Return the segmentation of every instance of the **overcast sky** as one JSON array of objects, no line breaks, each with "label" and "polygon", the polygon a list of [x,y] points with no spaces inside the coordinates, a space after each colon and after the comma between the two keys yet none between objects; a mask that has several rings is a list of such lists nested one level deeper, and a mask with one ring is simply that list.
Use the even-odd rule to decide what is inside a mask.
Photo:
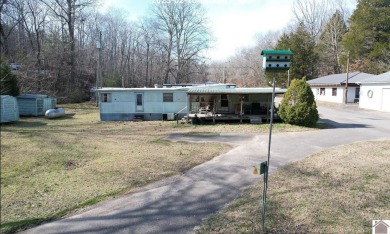
[{"label": "overcast sky", "polygon": [[[251,46],[255,44],[255,36],[259,33],[266,33],[269,31],[276,31],[284,29],[293,19],[292,8],[293,0],[196,0],[202,3],[206,9],[211,28],[215,41],[212,49],[208,52],[208,56],[213,60],[223,60],[235,54],[239,48]],[[129,12],[129,19],[134,20],[140,17],[145,16],[150,13],[150,9],[151,5],[160,0],[101,0],[102,4],[100,8],[103,13],[110,8],[117,8]]]}]

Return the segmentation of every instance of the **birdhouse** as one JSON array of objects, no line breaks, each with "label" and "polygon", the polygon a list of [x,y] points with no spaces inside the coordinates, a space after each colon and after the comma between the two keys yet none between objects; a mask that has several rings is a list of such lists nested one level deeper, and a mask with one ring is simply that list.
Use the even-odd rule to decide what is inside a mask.
[{"label": "birdhouse", "polygon": [[289,70],[292,57],[293,54],[291,50],[263,50],[260,55],[263,55],[263,69],[267,71],[280,71]]}]

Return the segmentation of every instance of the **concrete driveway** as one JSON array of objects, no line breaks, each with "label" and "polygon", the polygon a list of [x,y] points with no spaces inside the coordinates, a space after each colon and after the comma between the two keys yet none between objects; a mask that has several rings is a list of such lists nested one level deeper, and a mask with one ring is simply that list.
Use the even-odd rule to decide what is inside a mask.
[{"label": "concrete driveway", "polygon": [[[186,137],[179,135],[173,135],[168,138],[174,141],[210,141],[225,142],[235,146],[232,150],[190,170],[182,175],[166,179],[152,184],[136,192],[103,202],[72,216],[42,225],[26,231],[23,233],[193,233],[196,226],[201,224],[203,220],[223,207],[242,193],[246,187],[260,181],[261,177],[252,174],[252,165],[266,159],[267,155],[268,134],[221,134],[217,136],[208,136],[207,139],[198,136]],[[273,134],[271,153],[271,171],[329,147],[360,141],[390,139],[390,113],[358,110],[357,108],[346,108],[336,109],[324,107],[318,107],[322,121],[329,123],[334,127],[325,130],[294,133],[281,133]]]}]

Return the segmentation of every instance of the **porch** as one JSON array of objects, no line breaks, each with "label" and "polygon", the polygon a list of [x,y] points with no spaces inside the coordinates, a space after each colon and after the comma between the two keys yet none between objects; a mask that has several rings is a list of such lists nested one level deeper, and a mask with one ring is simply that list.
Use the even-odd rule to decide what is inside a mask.
[{"label": "porch", "polygon": [[[188,104],[188,109],[187,118],[193,123],[201,124],[207,122],[223,122],[234,121],[254,123],[261,123],[269,120],[271,105],[275,104],[272,98],[272,88],[233,88],[229,89],[192,89],[187,92]],[[287,90],[283,89],[276,89],[275,94],[282,94]]]}]

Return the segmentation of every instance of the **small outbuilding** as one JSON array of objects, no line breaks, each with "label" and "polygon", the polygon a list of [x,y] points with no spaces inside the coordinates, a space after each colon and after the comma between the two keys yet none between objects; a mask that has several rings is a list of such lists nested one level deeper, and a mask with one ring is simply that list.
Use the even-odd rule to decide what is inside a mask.
[{"label": "small outbuilding", "polygon": [[[369,77],[373,76],[373,74],[364,73],[360,72],[350,72],[347,77],[347,73],[327,75],[328,76],[321,77],[307,81],[311,88],[314,95],[316,101],[320,101],[338,103],[358,103],[360,98],[360,87],[358,82]],[[347,91],[347,98],[346,95],[346,89]]]},{"label": "small outbuilding", "polygon": [[3,123],[11,122],[19,120],[19,110],[17,100],[15,97],[7,95],[1,95],[1,99],[0,112],[1,121],[0,122]]},{"label": "small outbuilding", "polygon": [[372,76],[359,82],[360,86],[360,90],[361,96],[359,104],[360,108],[376,110],[381,111],[390,112],[390,71],[379,75]]},{"label": "small outbuilding", "polygon": [[55,108],[57,102],[56,98],[50,97],[48,95],[32,94],[26,94],[18,96],[17,95],[17,99],[19,107],[19,111],[21,116],[44,116],[47,110]]}]

